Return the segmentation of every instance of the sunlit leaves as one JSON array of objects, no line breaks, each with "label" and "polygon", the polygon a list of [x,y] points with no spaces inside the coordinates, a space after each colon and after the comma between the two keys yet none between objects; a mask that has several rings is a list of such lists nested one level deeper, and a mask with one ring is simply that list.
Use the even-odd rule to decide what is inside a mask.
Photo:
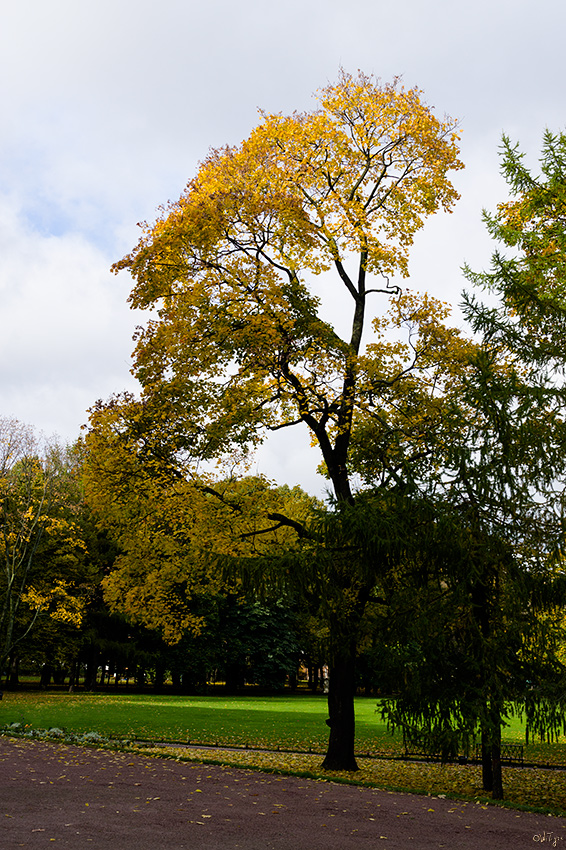
[{"label": "sunlit leaves", "polygon": [[58,578],[48,587],[41,589],[31,585],[22,596],[22,601],[34,610],[47,612],[52,619],[78,628],[82,623],[85,605],[85,601],[72,592],[72,588],[69,583]]}]

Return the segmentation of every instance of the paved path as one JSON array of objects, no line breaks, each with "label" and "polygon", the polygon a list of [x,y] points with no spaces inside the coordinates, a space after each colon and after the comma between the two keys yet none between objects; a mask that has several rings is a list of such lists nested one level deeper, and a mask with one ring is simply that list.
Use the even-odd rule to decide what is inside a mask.
[{"label": "paved path", "polygon": [[387,792],[292,777],[282,777],[225,767],[184,763],[150,757],[0,737],[0,849],[68,847],[74,850],[354,850],[450,848],[454,850],[514,850],[557,847],[566,850],[566,820],[436,798]]}]

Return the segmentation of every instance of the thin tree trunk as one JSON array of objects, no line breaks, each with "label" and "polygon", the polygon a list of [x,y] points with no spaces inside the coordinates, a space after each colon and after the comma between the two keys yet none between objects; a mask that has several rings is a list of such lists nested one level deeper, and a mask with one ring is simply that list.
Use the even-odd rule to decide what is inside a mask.
[{"label": "thin tree trunk", "polygon": [[77,661],[75,657],[71,663],[70,671],[69,676],[69,684],[68,693],[74,693],[75,687],[75,683],[77,672]]},{"label": "thin tree trunk", "polygon": [[504,798],[502,780],[501,757],[501,727],[499,724],[494,732],[492,743],[492,773],[493,779],[492,798],[499,800]]},{"label": "thin tree trunk", "polygon": [[482,729],[481,738],[482,770],[482,786],[485,791],[491,792],[493,788],[493,779],[492,758],[491,747],[487,733]]}]

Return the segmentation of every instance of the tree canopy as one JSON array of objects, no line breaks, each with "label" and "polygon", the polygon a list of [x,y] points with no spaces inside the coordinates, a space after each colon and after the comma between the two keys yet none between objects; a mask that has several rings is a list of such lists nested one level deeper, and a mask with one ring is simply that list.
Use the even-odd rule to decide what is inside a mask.
[{"label": "tree canopy", "polygon": [[[264,115],[260,124],[240,146],[212,151],[178,201],[170,204],[155,225],[145,225],[138,247],[114,267],[129,270],[136,281],[130,299],[133,307],[158,311],[138,335],[134,369],[145,394],[165,405],[176,452],[195,458],[217,458],[257,442],[267,431],[305,422],[322,453],[337,499],[352,498],[347,466],[353,412],[361,403],[359,367],[368,298],[378,293],[393,294],[386,275],[407,273],[408,254],[415,233],[438,208],[450,209],[458,196],[447,175],[460,167],[455,121],[436,119],[415,88],[407,91],[398,83],[384,85],[360,73],[356,78],[343,72],[338,82],[318,92],[319,108],[307,114]],[[324,317],[324,308],[344,295],[349,303],[350,333],[343,339]],[[324,274],[324,295],[315,295],[312,278]]]}]

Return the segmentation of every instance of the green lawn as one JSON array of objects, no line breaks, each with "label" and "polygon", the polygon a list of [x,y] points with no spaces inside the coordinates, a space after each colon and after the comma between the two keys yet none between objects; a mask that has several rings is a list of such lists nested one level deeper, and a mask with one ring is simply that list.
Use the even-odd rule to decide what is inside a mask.
[{"label": "green lawn", "polygon": [[[170,741],[226,744],[324,750],[328,736],[326,699],[320,696],[248,697],[192,697],[145,695],[73,694],[30,692],[5,693],[0,705],[0,726],[17,721],[39,728],[59,727],[72,732],[97,731],[107,736],[122,738],[145,738]],[[396,742],[388,733],[376,710],[376,699],[358,699],[357,704],[357,735],[360,747],[365,751],[397,746]]]},{"label": "green lawn", "polygon": [[[263,698],[255,696],[235,697],[190,697],[147,694],[67,693],[35,692],[6,692],[0,703],[0,726],[16,721],[38,728],[58,727],[70,732],[96,731],[108,737],[211,744],[221,744],[324,752],[328,737],[326,700],[323,696],[289,695]],[[356,698],[356,748],[358,752],[385,756],[403,753],[401,736],[391,736],[379,715],[376,698]],[[566,742],[563,738],[560,743],[549,745],[531,744],[526,752],[526,759],[566,764]],[[505,740],[524,742],[524,729],[518,718],[514,718],[504,733]]]}]

